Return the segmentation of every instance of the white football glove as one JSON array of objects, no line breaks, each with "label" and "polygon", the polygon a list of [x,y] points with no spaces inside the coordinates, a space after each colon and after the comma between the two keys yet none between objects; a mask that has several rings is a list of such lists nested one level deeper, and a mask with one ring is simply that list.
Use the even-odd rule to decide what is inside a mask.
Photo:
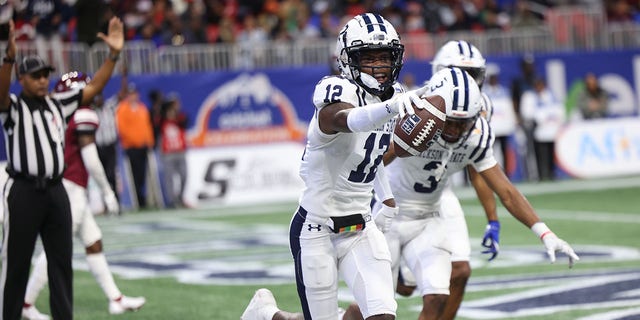
[{"label": "white football glove", "polygon": [[579,260],[578,256],[567,242],[557,237],[544,223],[538,222],[531,227],[532,231],[538,235],[547,250],[547,253],[551,262],[554,263],[556,259],[556,250],[565,254],[569,257],[569,269],[573,266],[574,262]]},{"label": "white football glove", "polygon": [[378,211],[375,216],[375,222],[378,228],[385,234],[390,229],[391,225],[394,218],[398,213],[399,210],[398,207],[390,207],[382,203]]},{"label": "white football glove", "polygon": [[119,213],[119,203],[113,191],[109,191],[104,193],[104,201],[107,213],[111,215],[115,215]]},{"label": "white football glove", "polygon": [[579,260],[578,256],[567,242],[559,238],[553,233],[549,233],[542,238],[543,243],[547,249],[547,253],[550,259],[551,263],[555,263],[556,257],[555,252],[559,251],[565,254],[569,257],[569,269],[573,266],[574,262]]},{"label": "white football glove", "polygon": [[396,113],[397,111],[402,119],[406,114],[415,114],[414,105],[418,108],[424,108],[425,101],[418,96],[417,92],[421,89],[417,89],[419,90],[410,91],[400,94],[396,97],[390,102],[390,106]]}]

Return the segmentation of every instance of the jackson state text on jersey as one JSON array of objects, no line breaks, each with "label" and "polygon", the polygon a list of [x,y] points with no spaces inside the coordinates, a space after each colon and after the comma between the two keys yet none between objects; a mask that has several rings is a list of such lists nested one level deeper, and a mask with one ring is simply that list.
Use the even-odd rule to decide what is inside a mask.
[{"label": "jackson state text on jersey", "polygon": [[[490,168],[497,164],[492,149],[494,137],[491,129],[486,119],[478,116],[474,127],[465,142],[458,147],[450,150],[439,143],[435,143],[428,149],[419,155],[405,158],[397,158],[387,166],[387,172],[396,202],[402,209],[400,214],[413,215],[419,215],[426,211],[438,211],[440,206],[439,200],[449,178],[455,173],[465,169],[467,165],[473,166],[476,171],[481,172]],[[439,167],[443,165],[444,158],[448,158],[444,173],[439,181]]]}]

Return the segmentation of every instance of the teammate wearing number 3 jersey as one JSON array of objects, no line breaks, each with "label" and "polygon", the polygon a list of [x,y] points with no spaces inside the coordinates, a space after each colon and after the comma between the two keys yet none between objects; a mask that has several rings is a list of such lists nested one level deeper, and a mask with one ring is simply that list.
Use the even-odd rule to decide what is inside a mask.
[{"label": "teammate wearing number 3 jersey", "polygon": [[[391,224],[389,231],[385,233],[392,257],[394,274],[397,278],[399,262],[402,258],[415,277],[423,302],[420,319],[440,319],[449,291],[451,270],[452,240],[441,211],[442,196],[450,176],[469,167],[477,171],[491,189],[496,193],[507,210],[517,219],[533,231],[543,242],[551,261],[555,261],[555,252],[559,251],[568,255],[571,266],[578,257],[567,243],[553,234],[537,215],[527,200],[514,186],[503,173],[493,156],[493,135],[486,119],[479,116],[482,108],[480,91],[476,83],[468,73],[458,68],[446,68],[437,72],[429,81],[426,97],[437,91],[452,93],[445,97],[447,118],[442,134],[432,146],[418,156],[395,159],[386,166],[391,190],[400,211]],[[385,155],[385,164],[390,159]]]}]

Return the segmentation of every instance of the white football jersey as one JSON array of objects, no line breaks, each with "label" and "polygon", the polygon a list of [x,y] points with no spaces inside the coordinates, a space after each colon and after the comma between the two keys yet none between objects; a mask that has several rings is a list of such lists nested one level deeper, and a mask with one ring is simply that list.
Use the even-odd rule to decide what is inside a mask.
[{"label": "white football jersey", "polygon": [[476,171],[481,172],[492,167],[497,163],[493,155],[493,143],[494,137],[491,129],[486,119],[482,117],[478,117],[474,128],[464,143],[458,147],[458,143],[444,146],[440,143],[434,143],[430,148],[419,155],[405,158],[396,158],[386,167],[389,180],[397,205],[401,208],[400,215],[420,217],[429,212],[439,211],[441,195],[448,184],[448,180],[454,173],[464,170],[467,165],[472,165]]},{"label": "white football jersey", "polygon": [[[325,134],[320,130],[317,115],[324,106],[339,101],[346,102],[358,107],[381,102],[380,98],[367,92],[353,81],[340,76],[329,76],[322,79],[315,87],[313,99],[316,110],[308,128],[307,141],[300,168],[300,175],[305,185],[299,204],[308,211],[319,217],[341,216],[370,213],[370,203],[372,198],[373,182],[383,155],[388,149],[394,122],[393,119],[373,132]],[[393,87],[396,94],[403,91],[402,85],[396,83]]]}]

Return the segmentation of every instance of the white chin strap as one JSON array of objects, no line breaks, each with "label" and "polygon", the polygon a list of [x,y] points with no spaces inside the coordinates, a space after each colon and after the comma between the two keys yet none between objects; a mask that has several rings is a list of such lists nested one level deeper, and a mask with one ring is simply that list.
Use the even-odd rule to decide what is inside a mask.
[{"label": "white chin strap", "polygon": [[362,83],[366,86],[372,89],[374,89],[382,91],[383,89],[378,81],[372,76],[366,73],[362,72],[361,71],[360,78]]}]

